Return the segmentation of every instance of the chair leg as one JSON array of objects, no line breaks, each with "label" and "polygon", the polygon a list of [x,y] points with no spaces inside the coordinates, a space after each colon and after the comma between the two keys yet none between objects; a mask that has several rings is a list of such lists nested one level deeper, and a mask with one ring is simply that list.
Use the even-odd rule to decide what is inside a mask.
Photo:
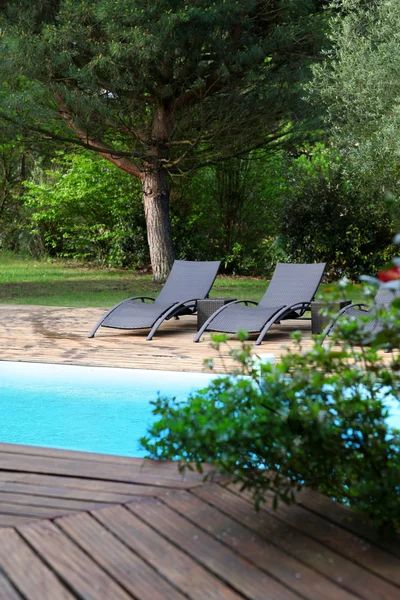
[{"label": "chair leg", "polygon": [[[260,345],[266,334],[272,325],[276,323],[280,323],[281,319],[284,318],[285,314],[289,313],[292,308],[285,306],[275,312],[266,323],[262,329],[255,343],[255,347],[256,346]],[[293,305],[294,308],[298,305]]]},{"label": "chair leg", "polygon": [[88,334],[88,338],[94,338],[96,332],[101,325],[107,315],[103,315],[93,328],[89,335]]},{"label": "chair leg", "polygon": [[255,346],[261,345],[261,343],[263,340],[267,332],[274,323],[276,322],[274,317],[273,317],[265,324],[263,328],[259,334],[255,343]]},{"label": "chair leg", "polygon": [[327,336],[332,332],[337,321],[337,319],[334,319],[325,327],[321,334],[318,335],[318,345],[322,346]]},{"label": "chair leg", "polygon": [[193,341],[197,343],[198,342],[199,342],[202,335],[208,326],[212,319],[210,316],[206,321],[201,327],[198,331]]},{"label": "chair leg", "polygon": [[175,305],[171,307],[164,313],[158,318],[152,327],[151,330],[146,338],[146,341],[151,341],[152,338],[157,330],[164,321],[164,320],[168,318],[170,314],[174,312],[178,307],[179,303],[176,303]]},{"label": "chair leg", "polygon": [[[193,341],[195,342],[199,342],[202,335],[209,325],[214,319],[218,314],[232,306],[233,304],[237,304],[244,301],[238,300],[240,301],[234,301],[229,303],[222,306],[213,313],[205,322],[199,330],[196,335]],[[252,301],[247,301],[250,302]]]}]

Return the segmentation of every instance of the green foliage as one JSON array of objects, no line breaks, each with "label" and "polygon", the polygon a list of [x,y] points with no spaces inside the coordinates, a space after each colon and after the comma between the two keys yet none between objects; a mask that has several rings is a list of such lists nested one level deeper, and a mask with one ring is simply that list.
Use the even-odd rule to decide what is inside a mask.
[{"label": "green foliage", "polygon": [[[238,374],[215,379],[209,387],[193,394],[186,403],[164,398],[154,402],[157,420],[142,443],[152,457],[159,459],[178,459],[182,469],[196,467],[201,471],[201,463],[210,463],[252,493],[256,508],[262,503],[267,493],[272,493],[276,501],[293,502],[296,491],[304,486],[316,490],[365,514],[382,533],[392,532],[400,528],[400,430],[391,426],[387,421],[390,404],[399,414],[400,366],[398,350],[391,355],[391,363],[381,351],[382,347],[399,348],[400,342],[399,300],[395,300],[390,311],[380,314],[384,328],[368,347],[358,347],[365,326],[344,318],[336,327],[333,339],[323,346],[317,339],[311,350],[303,351],[300,332],[293,335],[298,349],[284,355],[277,365],[259,362],[245,342],[240,351],[233,352],[240,368]],[[216,345],[223,343],[227,336],[218,336]]]},{"label": "green foliage", "polygon": [[399,110],[400,82],[398,75],[400,67],[400,56],[398,51],[400,40],[400,3],[395,1],[338,0],[335,4],[337,8],[337,15],[331,19],[330,49],[325,52],[325,60],[313,66],[314,78],[309,87],[309,98],[318,110],[322,105],[326,111],[326,121],[330,129],[331,142],[342,151],[347,160],[350,178],[365,182],[369,189],[378,189],[392,193],[399,205],[400,187],[398,174],[400,155],[400,114]]},{"label": "green foliage", "polygon": [[37,170],[32,181],[26,181],[25,207],[30,210],[29,222],[33,234],[41,239],[44,249],[52,256],[65,257],[88,261],[95,261],[105,265],[120,266],[146,264],[148,260],[143,210],[138,185],[127,175],[112,165],[107,165],[97,157],[87,153],[69,154],[60,153],[53,162],[53,168],[44,172]]},{"label": "green foliage", "polygon": [[254,153],[245,158],[235,159],[228,162],[196,172],[191,178],[181,178],[176,181],[171,194],[171,205],[174,233],[174,242],[178,255],[190,259],[215,259],[222,260],[222,268],[226,273],[260,275],[267,276],[273,269],[277,259],[282,258],[275,236],[277,228],[278,207],[285,178],[285,162],[282,154],[267,156]]},{"label": "green foliage", "polygon": [[382,190],[357,181],[354,172],[350,178],[346,170],[347,164],[336,154],[323,148],[316,148],[312,156],[305,156],[294,162],[290,170],[287,188],[283,195],[283,204],[281,216],[281,229],[288,255],[294,262],[315,262],[324,261],[328,263],[327,276],[334,280],[344,275],[354,280],[362,273],[376,273],[379,268],[393,256],[394,248],[391,243],[395,228],[395,223],[391,203]]},{"label": "green foliage", "polygon": [[[28,176],[33,163],[33,151],[22,140],[11,125],[0,126],[0,249],[19,251],[23,245],[23,232],[24,212],[21,197],[23,189],[22,182]],[[7,89],[7,85],[3,83],[0,87],[0,95]]]},{"label": "green foliage", "polygon": [[0,248],[5,249],[20,250],[20,244],[21,224],[23,221],[23,206],[20,196],[22,188],[21,184],[25,174],[25,166],[28,160],[23,148],[17,140],[13,142],[5,141],[0,143]]},{"label": "green foliage", "polygon": [[398,126],[398,102],[400,87],[398,79],[394,76],[400,65],[398,50],[400,25],[400,8],[398,2],[381,0],[367,3],[363,0],[342,0],[336,4],[341,8],[339,12],[330,22],[331,32],[330,37],[332,44],[330,50],[325,53],[326,61],[313,66],[315,77],[311,88],[326,105],[332,122],[340,129],[342,134],[348,133],[357,139],[378,135],[382,138],[391,130],[392,140],[395,132],[391,129]]}]

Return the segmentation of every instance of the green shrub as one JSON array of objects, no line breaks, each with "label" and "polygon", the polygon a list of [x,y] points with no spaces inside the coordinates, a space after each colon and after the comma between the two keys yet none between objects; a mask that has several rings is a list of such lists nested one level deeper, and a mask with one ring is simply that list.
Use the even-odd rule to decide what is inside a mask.
[{"label": "green shrub", "polygon": [[30,210],[31,233],[40,239],[46,252],[53,256],[95,261],[108,266],[128,266],[148,263],[148,256],[145,220],[139,188],[130,176],[111,164],[105,164],[101,158],[87,153],[78,153],[68,154],[60,153],[53,162],[53,169],[37,173],[33,180],[26,182],[25,207]]},{"label": "green shrub", "polygon": [[327,276],[332,279],[345,276],[355,280],[362,273],[374,273],[393,256],[394,249],[391,243],[394,232],[394,226],[389,204],[382,192],[378,190],[366,190],[348,182],[340,167],[325,171],[318,166],[314,171],[297,162],[292,171],[292,186],[288,188],[284,198],[281,226],[287,252],[293,262],[328,262]]},{"label": "green shrub", "polygon": [[[334,337],[324,346],[316,339],[311,350],[303,351],[300,333],[293,334],[298,350],[286,353],[277,365],[258,363],[251,354],[251,346],[243,342],[242,350],[234,353],[240,369],[235,375],[215,379],[209,387],[192,395],[186,403],[160,397],[154,404],[158,419],[142,442],[152,458],[160,459],[179,459],[182,470],[195,464],[200,471],[202,463],[210,463],[252,493],[256,508],[262,503],[268,490],[274,494],[275,501],[293,502],[296,490],[304,486],[318,491],[367,515],[375,526],[383,532],[392,532],[400,527],[400,431],[388,424],[388,402],[399,403],[400,381],[400,365],[398,351],[394,351],[389,365],[388,354],[383,357],[381,348],[400,347],[400,300],[395,300],[390,311],[381,315],[385,326],[369,347],[355,347],[363,333],[363,325],[345,319],[336,327]],[[226,336],[215,336],[216,346],[226,340]]]}]

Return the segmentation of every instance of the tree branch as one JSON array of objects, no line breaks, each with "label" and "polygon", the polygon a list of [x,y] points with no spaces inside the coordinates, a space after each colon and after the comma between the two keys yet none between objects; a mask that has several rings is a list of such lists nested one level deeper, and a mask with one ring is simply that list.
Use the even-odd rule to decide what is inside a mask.
[{"label": "tree branch", "polygon": [[[164,165],[170,174],[174,175],[192,172],[206,167],[213,166],[232,158],[239,158],[255,150],[258,150],[266,146],[267,144],[279,141],[282,138],[290,134],[286,130],[285,132],[281,132],[262,140],[250,145],[243,149],[211,159],[204,158],[204,161],[199,160],[199,155],[196,156],[196,160],[200,161],[193,166],[189,166],[185,168],[176,169],[178,163],[184,159],[184,154],[176,160],[169,164]],[[185,154],[187,155],[190,150],[189,148]]]},{"label": "tree branch", "polygon": [[[119,168],[141,179],[143,175],[141,171],[137,165],[126,158],[126,154],[122,155],[117,151],[111,150],[104,144],[100,141],[88,138],[87,134],[79,128],[72,118],[64,101],[59,93],[55,91],[54,96],[61,116],[66,123],[78,137],[82,141],[85,143],[87,148],[96,152],[104,158],[114,164]],[[143,157],[137,156],[138,159]],[[133,156],[131,152],[129,156]]]},{"label": "tree branch", "polygon": [[185,159],[190,152],[193,147],[202,139],[202,135],[200,134],[197,139],[193,141],[185,151],[177,158],[171,162],[168,161],[168,159],[161,159],[160,163],[164,163],[163,167],[167,169],[171,169],[178,165],[181,161]]},{"label": "tree branch", "polygon": [[137,140],[142,143],[146,141],[143,135],[142,135],[136,131],[131,129],[121,122],[121,124],[108,117],[103,116],[97,112],[93,112],[93,116],[94,116],[106,126],[117,131],[119,130],[124,134]]},{"label": "tree branch", "polygon": [[[101,152],[112,154],[116,156],[127,157],[131,157],[133,153],[130,151],[124,151],[111,148],[101,147],[97,147],[92,143],[86,142],[76,137],[72,138],[58,134],[44,128],[27,124],[21,125],[20,121],[15,118],[9,117],[8,115],[0,114],[0,120],[2,119],[8,122],[20,126],[18,128],[39,133],[48,138],[54,140],[72,144],[98,152],[103,151]],[[141,158],[138,153],[137,158]]]},{"label": "tree branch", "polygon": [[[99,83],[107,92],[112,94],[116,96],[123,97],[131,98],[134,93],[133,91],[127,90],[125,91],[121,89],[117,91],[113,90],[112,87],[105,82],[100,80]],[[143,94],[139,97],[135,93],[135,97],[147,104],[152,105],[156,104],[156,99],[147,95]]]},{"label": "tree branch", "polygon": [[221,78],[218,76],[210,76],[206,80],[204,84],[195,88],[192,88],[182,95],[177,98],[174,103],[174,108],[179,108],[188,106],[196,103],[203,97],[215,86],[222,87],[222,83],[218,83]]}]

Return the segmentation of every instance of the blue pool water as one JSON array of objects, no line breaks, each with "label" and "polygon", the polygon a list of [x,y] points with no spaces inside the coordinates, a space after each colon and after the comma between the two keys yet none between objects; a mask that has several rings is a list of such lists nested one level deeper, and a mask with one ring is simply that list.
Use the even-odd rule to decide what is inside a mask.
[{"label": "blue pool water", "polygon": [[[192,391],[206,386],[217,375],[213,374],[73,366],[0,361],[0,442],[14,443],[129,456],[142,457],[146,454],[138,442],[153,420],[151,400],[155,400],[159,392],[165,396],[172,396],[184,401]],[[386,401],[390,412],[388,422],[391,427],[400,429],[400,402],[394,398]]]},{"label": "blue pool water", "polygon": [[150,401],[156,399],[159,391],[162,395],[186,399],[191,391],[206,386],[215,375],[200,373],[185,373],[177,372],[55,365],[28,363],[0,362],[0,442],[14,443],[140,457],[145,454],[138,444],[138,439],[145,434],[148,426],[152,421],[152,408]]},{"label": "blue pool water", "polygon": [[389,411],[389,415],[386,420],[386,421],[391,428],[400,430],[400,401],[395,398],[386,399],[385,403]]}]

